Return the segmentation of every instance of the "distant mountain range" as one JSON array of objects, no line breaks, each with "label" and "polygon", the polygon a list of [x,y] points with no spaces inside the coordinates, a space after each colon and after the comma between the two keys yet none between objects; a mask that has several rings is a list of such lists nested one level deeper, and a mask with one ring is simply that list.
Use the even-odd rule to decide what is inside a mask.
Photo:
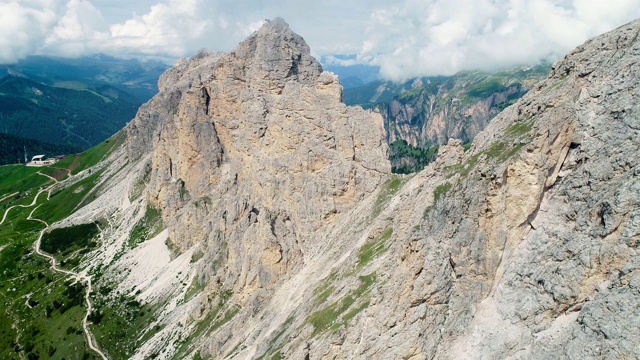
[{"label": "distant mountain range", "polygon": [[119,130],[134,116],[141,102],[130,95],[108,85],[102,85],[80,89],[70,89],[49,86],[30,79],[10,75],[0,79],[0,132],[17,136],[60,145],[68,145],[84,149],[94,146]]},{"label": "distant mountain range", "polygon": [[157,83],[159,76],[170,66],[158,61],[150,61],[144,62],[134,59],[122,59],[100,54],[72,59],[42,56],[29,56],[16,64],[8,65],[0,65],[0,78],[4,75],[14,75],[28,78],[50,86],[75,89],[81,89],[105,85],[109,85],[134,96],[142,103],[147,101],[158,92]]},{"label": "distant mountain range", "polygon": [[361,86],[344,89],[343,100],[348,105],[359,105],[365,108],[372,108],[381,113],[384,119],[388,142],[391,148],[391,161],[395,172],[404,173],[418,171],[433,159],[438,147],[447,143],[450,138],[460,139],[465,143],[470,142],[489,122],[493,117],[528,92],[532,85],[547,77],[550,67],[549,63],[535,66],[520,66],[492,73],[479,71],[464,71],[451,76],[442,76],[415,78],[401,83],[377,80]]},{"label": "distant mountain range", "polygon": [[72,59],[37,56],[29,57],[14,65],[0,65],[0,133],[19,137],[20,141],[4,136],[7,148],[3,149],[2,163],[15,162],[15,150],[7,144],[23,144],[17,147],[38,148],[46,144],[48,151],[59,152],[80,151],[92,147],[115,133],[134,117],[138,108],[158,91],[157,84],[158,79],[168,66],[159,62],[144,62],[120,59],[102,55]]}]

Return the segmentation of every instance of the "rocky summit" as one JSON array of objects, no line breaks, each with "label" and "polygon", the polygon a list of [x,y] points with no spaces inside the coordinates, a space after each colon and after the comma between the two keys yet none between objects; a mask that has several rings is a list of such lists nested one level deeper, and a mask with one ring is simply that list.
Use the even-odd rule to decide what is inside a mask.
[{"label": "rocky summit", "polygon": [[[167,71],[159,81],[160,93],[142,107],[127,126],[125,143],[90,171],[101,174],[96,198],[54,226],[63,228],[98,220],[102,234],[99,250],[82,265],[85,274],[96,274],[92,298],[97,308],[106,309],[125,300],[144,309],[132,317],[153,314],[148,322],[137,322],[137,336],[115,340],[96,335],[97,344],[109,358],[322,359],[615,359],[640,357],[640,253],[640,20],[590,40],[553,65],[550,75],[494,118],[467,151],[454,139],[441,149],[436,162],[412,175],[392,175],[381,114],[344,105],[338,77],[321,69],[307,45],[282,19],[273,19],[227,54],[202,52]],[[105,315],[96,329],[112,320]]]}]

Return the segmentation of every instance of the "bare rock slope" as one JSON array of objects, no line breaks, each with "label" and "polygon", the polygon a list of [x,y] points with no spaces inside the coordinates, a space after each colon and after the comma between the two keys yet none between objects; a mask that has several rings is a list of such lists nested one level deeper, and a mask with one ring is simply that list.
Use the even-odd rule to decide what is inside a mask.
[{"label": "bare rock slope", "polygon": [[[456,140],[442,149],[436,162],[412,176],[391,176],[381,115],[345,106],[341,101],[341,86],[336,76],[323,72],[301,37],[293,33],[282,19],[269,21],[230,54],[200,54],[175,66],[160,79],[161,93],[144,106],[127,128],[127,150],[114,153],[129,160],[127,179],[119,178],[99,200],[113,204],[104,208],[116,231],[106,234],[104,248],[122,242],[146,204],[161,210],[165,232],[125,254],[110,267],[121,288],[145,303],[160,305],[157,316],[162,328],[137,349],[137,357],[180,358],[196,356],[220,358],[367,359],[640,358],[637,340],[640,335],[640,257],[637,249],[640,242],[640,81],[640,20],[586,42],[553,66],[551,74],[520,100],[497,116],[477,137],[467,153]],[[162,259],[152,263],[146,250]],[[128,193],[123,201],[115,188]],[[143,264],[153,270],[136,271]]]}]

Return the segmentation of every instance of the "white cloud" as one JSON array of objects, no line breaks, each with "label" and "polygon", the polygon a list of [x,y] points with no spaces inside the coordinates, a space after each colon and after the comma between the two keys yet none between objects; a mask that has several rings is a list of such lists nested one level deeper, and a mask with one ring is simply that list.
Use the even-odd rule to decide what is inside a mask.
[{"label": "white cloud", "polygon": [[[367,63],[380,66],[383,76],[397,80],[422,75],[450,74],[463,69],[487,69],[557,58],[592,36],[604,32],[640,16],[640,0],[349,0],[266,0],[137,0],[0,0],[0,63],[12,62],[31,54],[77,56],[100,52],[117,56],[173,59],[194,54],[201,48],[217,51],[228,51],[262,24],[265,19],[281,16],[311,45],[313,54],[344,65]],[[332,58],[326,56],[358,53],[356,59]]]},{"label": "white cloud", "polygon": [[21,0],[4,3],[0,1],[0,63],[12,62],[31,54],[74,56],[99,52],[117,56],[134,56],[174,58],[191,55],[202,48],[218,51],[229,51],[240,41],[258,28],[266,19],[280,16],[286,18],[293,29],[305,37],[312,46],[314,54],[345,53],[356,53],[360,48],[371,7],[389,0],[353,0],[348,4],[341,0],[313,1],[287,0],[260,1],[250,0],[237,0],[232,2],[221,0],[144,0],[136,1],[114,0]]},{"label": "white cloud", "polygon": [[45,39],[41,49],[42,52],[52,55],[75,57],[94,52],[99,48],[100,44],[108,40],[107,25],[99,11],[89,2],[85,0],[70,0],[66,5],[65,11],[56,24]]},{"label": "white cloud", "polygon": [[333,55],[329,55],[327,56],[322,57],[322,60],[323,64],[346,67],[355,65],[359,64],[358,59],[354,58],[345,58],[347,59],[338,58]]},{"label": "white cloud", "polygon": [[46,37],[49,31],[56,23],[59,17],[59,13],[64,4],[61,0],[56,2],[44,0],[40,1],[30,1],[15,2],[17,1],[0,3],[0,63],[4,63],[13,62],[36,51],[41,45]]},{"label": "white cloud", "polygon": [[640,0],[572,0],[539,0],[533,1],[515,0],[406,0],[403,3],[373,12],[367,31],[367,37],[359,54],[361,58],[370,58],[373,63],[381,66],[381,72],[384,77],[397,80],[423,75],[434,75],[451,74],[464,69],[492,69],[519,64],[534,63],[541,60],[554,60],[591,37],[619,26],[640,16]]},{"label": "white cloud", "polygon": [[149,55],[161,55],[177,57],[182,56],[190,50],[193,43],[202,41],[206,34],[210,34],[214,24],[213,20],[206,18],[201,10],[203,6],[199,0],[171,0],[167,2],[153,5],[148,13],[141,16],[136,16],[120,24],[112,25],[110,29],[111,41],[105,47],[106,51],[113,50],[130,54]]}]

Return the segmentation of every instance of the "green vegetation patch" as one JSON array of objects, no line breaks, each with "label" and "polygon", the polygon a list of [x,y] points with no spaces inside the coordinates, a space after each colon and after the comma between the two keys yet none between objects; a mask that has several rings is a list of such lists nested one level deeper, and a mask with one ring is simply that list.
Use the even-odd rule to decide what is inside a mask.
[{"label": "green vegetation patch", "polygon": [[132,296],[115,293],[109,285],[102,284],[95,290],[94,307],[94,311],[90,314],[89,319],[92,323],[90,327],[102,349],[107,352],[111,359],[129,359],[140,346],[163,328],[161,324],[155,324],[161,305],[142,304]]},{"label": "green vegetation patch", "polygon": [[439,185],[435,188],[433,193],[434,203],[436,202],[451,189],[452,185],[451,183],[447,182],[444,183]]},{"label": "green vegetation patch", "polygon": [[185,339],[184,339],[173,357],[175,359],[184,359],[189,352],[196,340],[214,332],[228,322],[240,311],[240,307],[236,305],[230,305],[229,301],[233,293],[229,291],[222,291],[218,296],[218,301],[217,305],[212,306],[212,308],[203,320],[199,321],[194,331]]},{"label": "green vegetation patch", "polygon": [[[313,336],[318,335],[328,330],[336,330],[343,326],[360,312],[369,306],[369,301],[365,295],[370,291],[371,287],[376,281],[376,272],[359,277],[360,283],[357,289],[349,291],[345,297],[336,301],[330,305],[322,309],[315,312],[305,320],[314,327]],[[356,307],[352,307],[355,303]]]},{"label": "green vegetation patch", "polygon": [[83,284],[70,280],[65,276],[51,271],[49,262],[33,252],[32,246],[44,224],[39,222],[25,219],[33,208],[18,208],[11,221],[0,225],[0,242],[4,247],[0,252],[0,288],[2,308],[0,312],[0,359],[45,359],[93,359],[93,352],[87,347],[82,327],[82,319],[85,313],[84,294],[85,289]]},{"label": "green vegetation patch", "polygon": [[381,212],[385,205],[398,191],[402,186],[408,179],[404,177],[396,175],[397,176],[392,176],[389,180],[384,183],[381,188],[373,207],[373,217],[377,217]]},{"label": "green vegetation patch", "polygon": [[496,142],[490,147],[484,151],[488,158],[496,158],[501,161],[506,160],[514,155],[519,152],[523,145],[518,145],[508,148],[506,144],[502,142]]},{"label": "green vegetation patch", "polygon": [[506,88],[501,82],[495,79],[488,79],[488,80],[477,83],[471,86],[467,91],[467,96],[474,98],[484,98],[488,97],[493,94],[499,92],[504,91]]},{"label": "green vegetation patch", "polygon": [[41,167],[40,170],[41,173],[46,174],[54,178],[58,181],[61,181],[65,179],[70,175],[70,171],[68,169],[59,167],[54,165],[50,165],[52,166]]},{"label": "green vegetation patch", "polygon": [[373,259],[387,250],[386,242],[390,239],[393,233],[393,228],[387,228],[374,240],[366,243],[360,248],[359,253],[359,258],[358,267],[363,267],[370,263]]},{"label": "green vegetation patch", "polygon": [[[51,223],[66,217],[85,201],[94,191],[102,172],[102,170],[51,194],[51,200],[47,201],[47,192],[40,193],[34,206],[12,208],[0,228],[0,289],[2,308],[0,312],[0,359],[45,359],[95,359],[95,353],[88,348],[82,324],[86,309],[84,299],[86,289],[84,284],[71,280],[65,275],[53,272],[49,261],[33,252],[33,245],[45,225],[39,221],[27,219],[33,210],[33,217]],[[37,173],[49,174],[59,179],[68,176],[64,162],[61,167],[30,168],[21,165],[0,167],[0,213],[0,220],[9,207],[15,205],[30,205],[41,188],[53,184],[53,180]],[[52,230],[43,235],[41,247],[45,251],[52,253],[61,260],[59,265],[68,267],[77,265],[84,254],[97,245],[94,240],[99,230],[97,222],[65,228]]]},{"label": "green vegetation patch", "polygon": [[421,170],[428,164],[435,160],[439,147],[436,145],[425,148],[414,147],[406,142],[408,141],[400,139],[402,140],[397,140],[390,144],[390,160],[392,164],[392,173],[407,174]]},{"label": "green vegetation patch", "polygon": [[[34,167],[27,167],[23,165],[7,165],[5,166],[0,166],[0,198],[3,198],[7,195],[17,192],[21,193],[32,192],[40,188],[53,183],[52,180],[44,176],[38,174],[39,169]],[[4,200],[1,204],[5,204]]]},{"label": "green vegetation patch", "polygon": [[195,263],[204,257],[204,252],[201,250],[199,249],[195,251],[194,252],[191,257],[190,262],[191,263]]},{"label": "green vegetation patch", "polygon": [[433,208],[440,198],[441,198],[452,188],[452,184],[448,182],[439,185],[434,189],[433,194],[433,204],[426,207],[423,213],[423,219],[426,219]]},{"label": "green vegetation patch", "polygon": [[320,286],[314,290],[314,293],[317,303],[320,304],[325,302],[333,292],[336,288],[332,285],[337,277],[337,272],[333,271],[325,278]]},{"label": "green vegetation patch", "polygon": [[370,300],[367,300],[354,307],[343,315],[342,318],[343,322],[347,322],[353,318],[359,313],[363,310],[369,307],[370,303]]},{"label": "green vegetation patch", "polygon": [[475,166],[483,152],[480,152],[473,155],[463,163],[447,166],[446,165],[445,170],[447,177],[451,177],[457,173],[462,177],[466,177]]},{"label": "green vegetation patch", "polygon": [[497,142],[492,144],[489,148],[484,151],[488,158],[495,158],[500,156],[504,153],[505,149],[505,144],[502,142]]},{"label": "green vegetation patch", "polygon": [[151,206],[147,206],[145,214],[136,224],[133,229],[129,238],[129,245],[132,249],[141,243],[158,235],[163,230],[163,225],[160,211]]},{"label": "green vegetation patch", "polygon": [[520,136],[526,134],[530,132],[532,128],[532,123],[528,122],[517,122],[513,124],[507,129],[507,134],[513,136]]},{"label": "green vegetation patch", "polygon": [[45,203],[35,211],[34,216],[41,219],[47,219],[48,222],[54,222],[63,219],[73,213],[89,196],[94,190],[99,181],[100,177],[104,170],[102,169],[68,187],[62,189],[56,192],[52,192],[50,200]]},{"label": "green vegetation patch", "polygon": [[184,297],[184,301],[187,302],[200,293],[205,289],[206,285],[203,279],[194,279],[191,284],[189,288],[187,290]]},{"label": "green vegetation patch", "polygon": [[403,102],[418,96],[426,89],[423,87],[416,87],[411,89],[404,91],[397,95],[396,99],[401,102]]},{"label": "green vegetation patch", "polygon": [[83,224],[65,228],[57,228],[43,234],[41,242],[41,249],[46,252],[52,254],[60,254],[64,255],[76,250],[87,247],[94,247],[98,245],[93,240],[99,232],[98,225],[94,222],[94,223]]},{"label": "green vegetation patch", "polygon": [[334,291],[335,287],[331,285],[326,285],[316,289],[316,301],[319,303],[324,303]]}]

